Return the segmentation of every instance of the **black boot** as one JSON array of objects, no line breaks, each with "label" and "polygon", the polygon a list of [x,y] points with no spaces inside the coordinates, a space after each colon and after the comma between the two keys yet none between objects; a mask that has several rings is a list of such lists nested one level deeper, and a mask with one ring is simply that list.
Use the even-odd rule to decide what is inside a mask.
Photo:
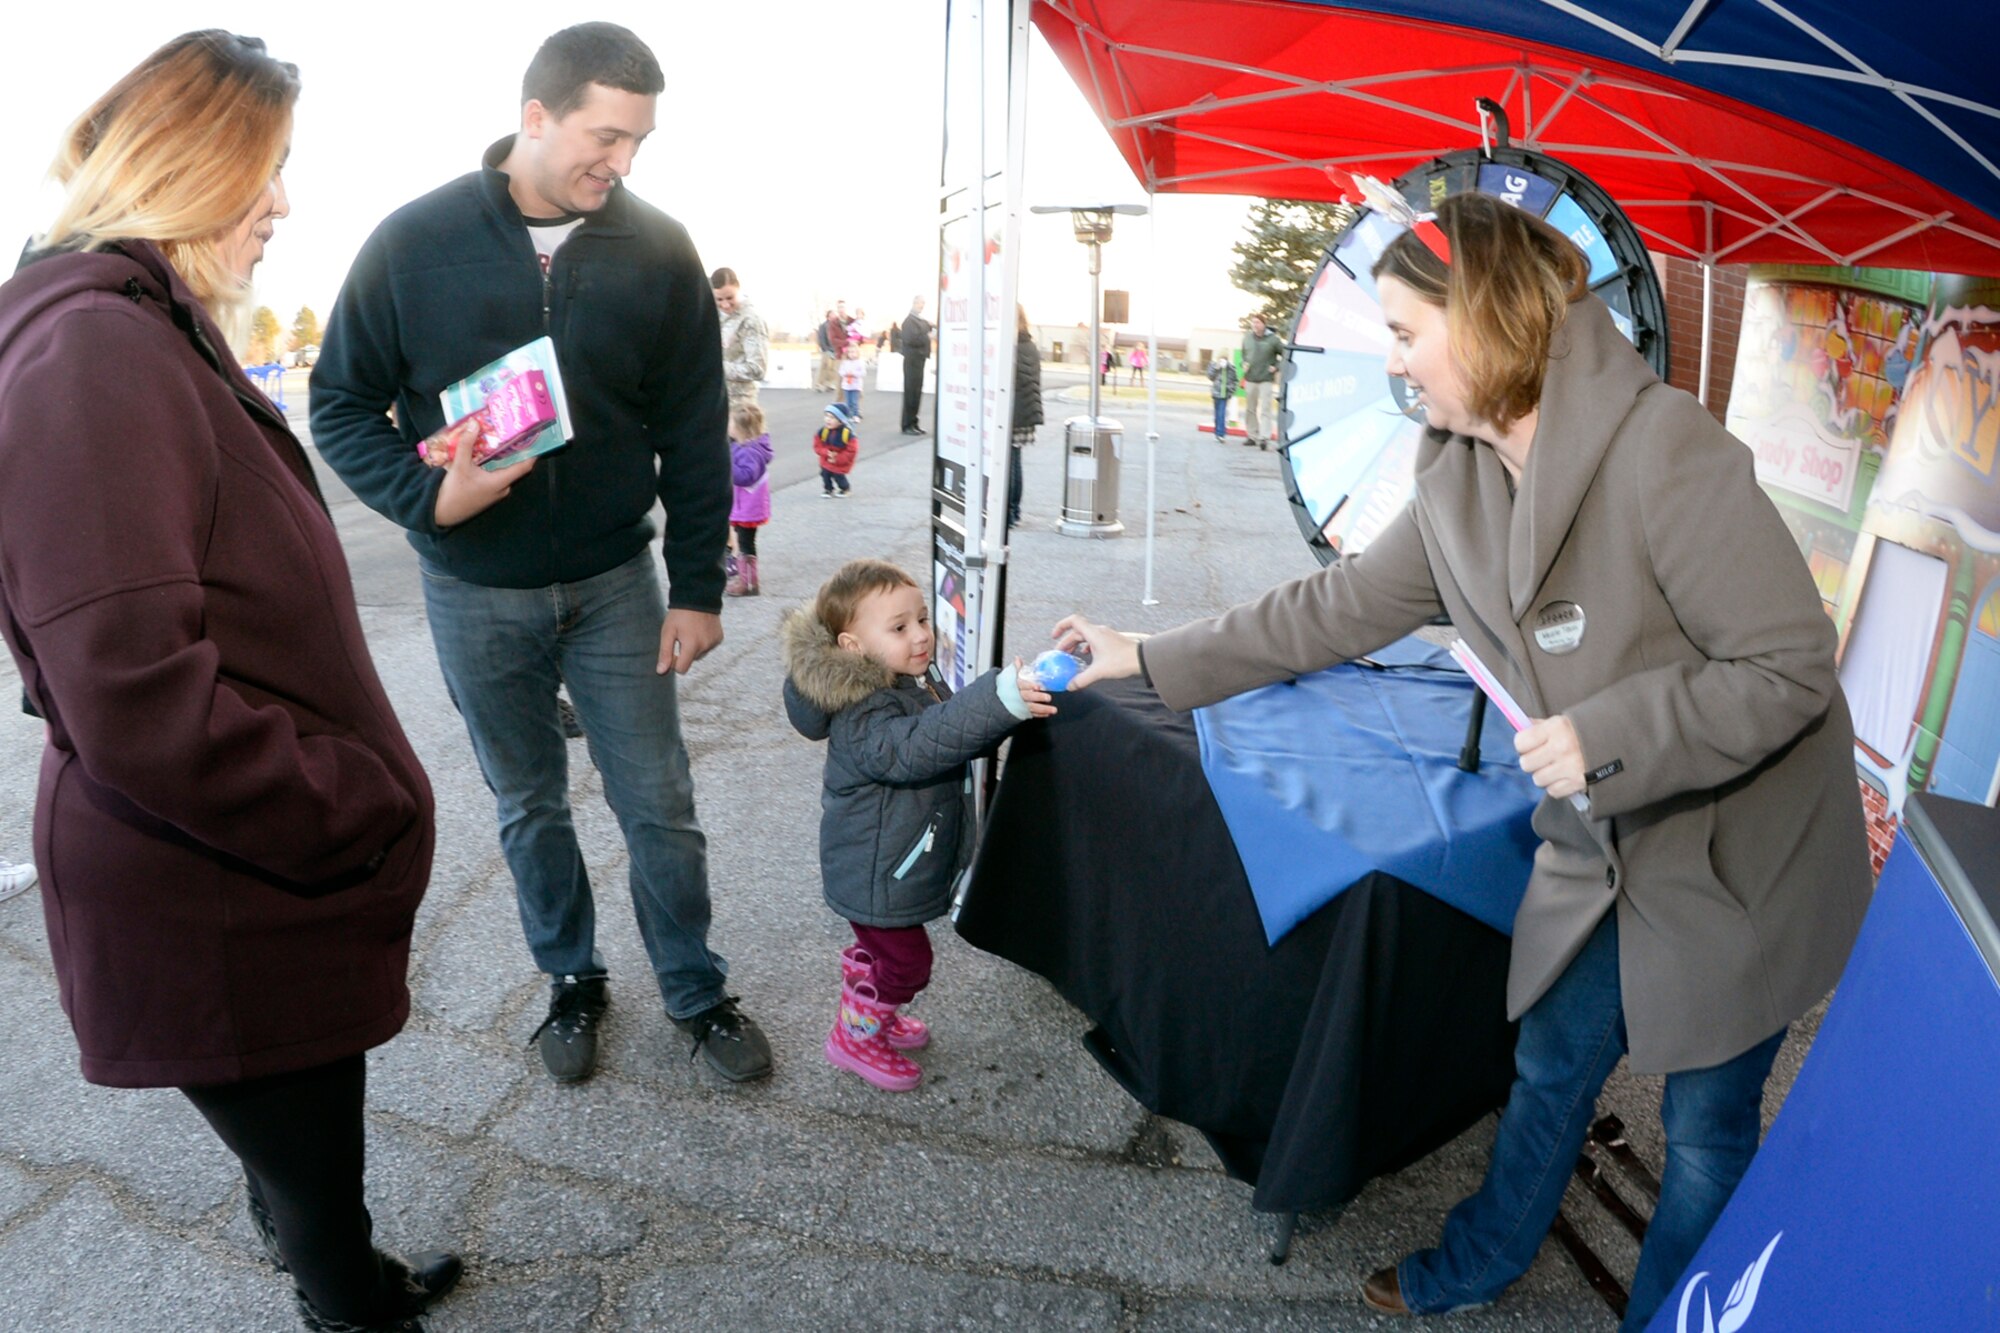
[{"label": "black boot", "polygon": [[463,1262],[457,1254],[443,1251],[418,1253],[406,1261],[383,1253],[384,1275],[395,1291],[390,1312],[383,1320],[365,1325],[333,1318],[318,1311],[302,1290],[294,1289],[295,1298],[304,1327],[312,1333],[426,1333],[420,1314],[455,1286],[463,1273]]},{"label": "black boot", "polygon": [[246,1186],[246,1210],[250,1221],[270,1261],[280,1274],[288,1274],[290,1270],[279,1248],[273,1220],[268,1210],[253,1191]]}]

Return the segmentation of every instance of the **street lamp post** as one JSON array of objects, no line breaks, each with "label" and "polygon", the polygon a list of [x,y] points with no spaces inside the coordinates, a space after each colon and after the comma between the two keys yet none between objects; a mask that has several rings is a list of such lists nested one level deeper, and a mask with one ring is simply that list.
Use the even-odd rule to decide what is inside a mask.
[{"label": "street lamp post", "polygon": [[1117,516],[1118,478],[1122,425],[1100,416],[1101,321],[1101,247],[1111,239],[1114,215],[1140,216],[1149,211],[1139,204],[1077,206],[1035,205],[1030,211],[1039,214],[1069,212],[1076,239],[1088,248],[1091,287],[1090,361],[1088,367],[1088,416],[1065,421],[1065,492],[1059,531],[1068,536],[1107,537],[1120,535],[1124,528]]}]

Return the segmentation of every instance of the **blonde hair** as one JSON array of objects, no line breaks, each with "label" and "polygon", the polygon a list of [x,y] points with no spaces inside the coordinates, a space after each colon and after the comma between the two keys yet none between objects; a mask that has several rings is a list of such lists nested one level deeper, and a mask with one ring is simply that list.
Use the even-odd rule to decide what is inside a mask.
[{"label": "blonde hair", "polygon": [[851,627],[861,602],[874,593],[893,590],[900,587],[919,587],[915,578],[896,565],[879,559],[865,558],[850,561],[839,569],[820,589],[814,602],[814,614],[829,634],[837,636]]},{"label": "blonde hair", "polygon": [[745,401],[732,406],[729,413],[730,424],[735,428],[741,440],[751,440],[765,433],[765,418],[760,406],[752,402]]},{"label": "blonde hair", "polygon": [[227,270],[219,246],[274,178],[287,150],[299,84],[296,66],[270,58],[260,40],[206,29],[177,37],[156,50],[89,107],[70,127],[50,172],[66,191],[64,205],[41,242],[44,247],[97,250],[121,239],[153,241],[215,319],[235,338],[246,321],[251,292],[248,280]]},{"label": "blonde hair", "polygon": [[1375,277],[1394,276],[1427,303],[1445,309],[1450,349],[1466,385],[1469,411],[1503,431],[1538,406],[1553,334],[1566,317],[1569,304],[1588,293],[1588,262],[1568,237],[1527,212],[1488,195],[1468,191],[1439,202],[1435,221],[1446,237],[1451,258],[1448,265],[1414,232],[1405,232],[1390,243],[1370,270]]}]

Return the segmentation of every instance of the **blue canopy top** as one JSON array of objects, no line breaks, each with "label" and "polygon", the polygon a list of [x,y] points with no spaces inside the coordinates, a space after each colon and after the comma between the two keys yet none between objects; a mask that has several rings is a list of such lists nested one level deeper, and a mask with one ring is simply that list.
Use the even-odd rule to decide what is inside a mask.
[{"label": "blue canopy top", "polygon": [[1305,0],[1325,7],[1437,22],[1570,50],[1646,70],[1732,98],[1845,140],[1951,191],[1989,214],[2000,216],[2000,11],[1991,0],[1927,0],[1921,4],[1860,4],[1850,0],[1672,0]]}]

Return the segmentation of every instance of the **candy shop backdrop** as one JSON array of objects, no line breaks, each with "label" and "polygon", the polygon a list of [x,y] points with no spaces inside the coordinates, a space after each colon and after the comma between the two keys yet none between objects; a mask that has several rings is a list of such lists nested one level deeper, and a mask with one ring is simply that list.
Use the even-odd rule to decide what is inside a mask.
[{"label": "candy shop backdrop", "polygon": [[1992,806],[2000,794],[2000,443],[2000,281],[1896,271],[1777,267],[1751,270],[1727,424],[1756,454],[1758,476],[1792,529],[1840,633],[1840,673],[1856,722],[1857,756],[1879,861],[1908,793],[1925,790]]}]

